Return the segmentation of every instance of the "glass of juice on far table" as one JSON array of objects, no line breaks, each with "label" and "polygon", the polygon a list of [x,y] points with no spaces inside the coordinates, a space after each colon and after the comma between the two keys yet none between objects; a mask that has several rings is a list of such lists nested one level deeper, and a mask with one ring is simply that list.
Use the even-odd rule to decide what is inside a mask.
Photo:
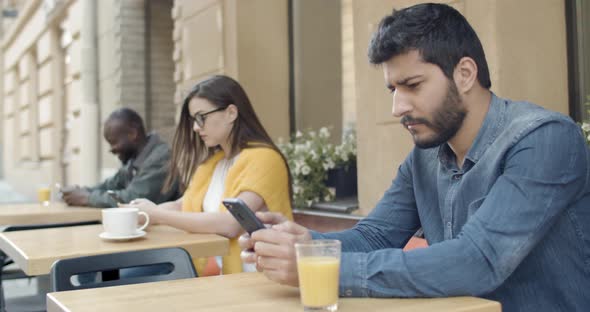
[{"label": "glass of juice on far table", "polygon": [[313,240],[308,242],[295,244],[297,261],[299,284],[301,299],[305,311],[336,311],[338,306],[338,294],[339,272],[341,249],[341,243],[337,240]]},{"label": "glass of juice on far table", "polygon": [[38,201],[44,206],[49,206],[50,201],[51,197],[51,191],[49,187],[47,186],[42,186],[37,189],[37,191]]}]

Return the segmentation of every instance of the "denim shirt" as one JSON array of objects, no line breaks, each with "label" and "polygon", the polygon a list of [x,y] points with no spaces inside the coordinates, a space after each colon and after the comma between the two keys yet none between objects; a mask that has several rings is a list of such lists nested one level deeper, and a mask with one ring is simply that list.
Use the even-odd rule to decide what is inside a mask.
[{"label": "denim shirt", "polygon": [[[342,240],[342,256],[340,272],[340,296],[352,297],[440,297],[470,295],[500,301],[505,311],[583,311],[590,306],[590,153],[578,126],[567,117],[526,102],[516,102],[492,96],[491,104],[483,124],[460,169],[456,164],[455,156],[447,144],[429,149],[414,149],[400,166],[396,178],[372,212],[352,229],[335,233],[311,233],[314,239],[325,238]],[[401,248],[421,226],[430,247],[403,252]]]}]

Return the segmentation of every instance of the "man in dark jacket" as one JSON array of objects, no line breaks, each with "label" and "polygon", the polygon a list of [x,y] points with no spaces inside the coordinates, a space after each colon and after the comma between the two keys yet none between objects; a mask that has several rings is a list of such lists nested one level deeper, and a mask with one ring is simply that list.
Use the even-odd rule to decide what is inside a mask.
[{"label": "man in dark jacket", "polygon": [[112,190],[120,202],[126,203],[136,198],[147,198],[156,203],[160,203],[177,199],[180,195],[176,184],[168,191],[162,193],[162,187],[168,171],[170,158],[170,147],[155,133],[146,134],[142,119],[136,112],[128,108],[122,108],[112,112],[104,124],[104,137],[110,145],[110,151],[120,159],[123,165],[114,176],[93,187],[81,187],[75,186],[62,190],[64,200],[68,205],[77,206],[106,207],[117,207],[117,201],[107,194],[107,190]]}]

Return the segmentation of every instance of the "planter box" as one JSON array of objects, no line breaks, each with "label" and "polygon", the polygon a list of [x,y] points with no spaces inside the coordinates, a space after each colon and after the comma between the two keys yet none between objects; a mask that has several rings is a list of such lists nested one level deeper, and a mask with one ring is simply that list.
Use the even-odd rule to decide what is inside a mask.
[{"label": "planter box", "polygon": [[336,199],[340,199],[348,197],[355,197],[358,191],[357,182],[357,169],[356,164],[352,164],[347,170],[343,167],[332,169],[328,171],[328,176],[326,182],[326,186],[335,188],[336,194]]}]

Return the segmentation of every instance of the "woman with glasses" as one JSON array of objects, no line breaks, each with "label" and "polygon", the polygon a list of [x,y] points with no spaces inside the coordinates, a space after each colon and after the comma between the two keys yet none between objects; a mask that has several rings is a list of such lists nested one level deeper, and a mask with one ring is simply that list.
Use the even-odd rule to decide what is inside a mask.
[{"label": "woman with glasses", "polygon": [[[222,273],[232,273],[255,270],[255,268],[242,266],[237,238],[243,231],[231,214],[227,213],[221,201],[225,198],[234,197],[240,198],[254,211],[272,211],[281,212],[291,218],[291,185],[287,162],[261,124],[245,92],[238,82],[229,77],[217,75],[198,83],[190,92],[184,101],[178,126],[173,140],[172,165],[164,189],[173,185],[173,181],[178,180],[184,192],[183,197],[176,201],[156,205],[145,198],[133,200],[128,206],[139,208],[149,214],[151,224],[166,224],[189,232],[202,233],[214,233],[230,238],[230,250],[228,256],[223,257]],[[202,270],[202,262],[196,262],[197,271]]]}]

